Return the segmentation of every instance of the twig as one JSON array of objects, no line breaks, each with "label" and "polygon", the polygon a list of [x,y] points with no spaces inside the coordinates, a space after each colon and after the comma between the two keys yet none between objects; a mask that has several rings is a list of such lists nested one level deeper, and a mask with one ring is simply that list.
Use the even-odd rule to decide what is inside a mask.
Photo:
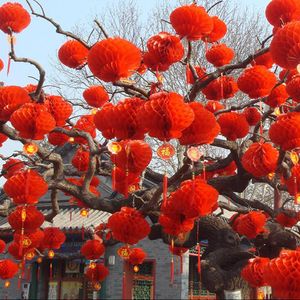
[{"label": "twig", "polygon": [[94,21],[97,25],[105,37],[106,38],[107,38],[108,40],[109,36],[106,32],[103,27],[99,22],[99,21],[95,19]]},{"label": "twig", "polygon": [[214,4],[209,8],[207,9],[207,13],[209,13],[214,7],[223,2],[222,0],[220,1],[219,1]]}]

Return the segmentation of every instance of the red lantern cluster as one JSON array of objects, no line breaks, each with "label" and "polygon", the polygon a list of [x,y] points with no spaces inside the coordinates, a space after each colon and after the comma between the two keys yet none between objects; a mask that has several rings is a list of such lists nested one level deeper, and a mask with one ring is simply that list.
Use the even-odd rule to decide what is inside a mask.
[{"label": "red lantern cluster", "polygon": [[261,119],[261,115],[257,108],[253,107],[247,107],[243,112],[243,113],[245,116],[247,121],[250,126],[253,126],[259,123]]},{"label": "red lantern cluster", "polygon": [[271,107],[274,108],[281,105],[282,104],[287,100],[289,96],[286,90],[286,85],[282,84],[281,84],[272,89],[272,90],[269,96],[266,98],[265,103]]},{"label": "red lantern cluster", "polygon": [[260,55],[255,58],[251,63],[252,66],[257,65],[262,65],[266,67],[268,69],[270,69],[273,65],[274,64],[271,53],[269,51],[262,54]]},{"label": "red lantern cluster", "polygon": [[134,45],[130,42],[124,39],[118,38],[109,38],[96,43],[89,52],[88,57],[88,65],[92,73],[97,77],[102,80],[106,82],[115,82],[123,78],[127,78],[132,75],[134,71],[138,69],[141,63],[141,51]]},{"label": "red lantern cluster", "polygon": [[48,227],[44,229],[44,238],[42,243],[42,247],[44,248],[51,249],[59,249],[64,242],[65,242],[66,238],[65,233],[64,235],[63,231],[56,227]]},{"label": "red lantern cluster", "polygon": [[25,165],[24,162],[18,159],[10,158],[5,163],[2,168],[2,172],[4,173],[4,177],[7,179],[11,177],[17,173],[24,168]]},{"label": "red lantern cluster", "polygon": [[138,265],[143,263],[147,255],[147,253],[141,248],[132,248],[129,255],[129,263],[133,265]]},{"label": "red lantern cluster", "polygon": [[216,44],[218,45],[213,45],[206,53],[206,57],[207,61],[214,65],[216,67],[220,67],[224,65],[228,64],[232,61],[234,57],[234,53],[233,49],[224,44]]},{"label": "red lantern cluster", "polygon": [[76,40],[69,40],[62,45],[58,51],[58,57],[61,63],[70,68],[79,68],[83,66],[87,61],[87,59],[89,51],[83,44]]},{"label": "red lantern cluster", "polygon": [[87,259],[90,260],[94,260],[98,259],[104,254],[105,248],[103,244],[98,240],[87,240],[82,246],[80,251],[83,256]]},{"label": "red lantern cluster", "polygon": [[78,148],[73,157],[71,162],[74,167],[83,172],[88,170],[89,165],[90,153],[89,151],[84,149],[85,148],[79,147],[81,148]]},{"label": "red lantern cluster", "polygon": [[202,40],[206,42],[212,43],[216,42],[221,39],[226,35],[227,31],[227,27],[225,23],[220,19],[216,16],[214,16],[210,18],[213,22],[213,27],[212,31],[208,34],[202,37]]},{"label": "red lantern cluster", "polygon": [[109,271],[107,267],[106,267],[102,264],[99,263],[92,267],[91,266],[87,269],[86,274],[85,274],[89,281],[94,282],[92,283],[104,281],[103,280],[109,275]]},{"label": "red lantern cluster", "polygon": [[139,241],[145,238],[150,232],[150,227],[148,223],[144,218],[140,212],[133,208],[126,207],[122,207],[121,211],[113,214],[109,217],[107,226],[112,232],[112,234],[115,239],[128,244],[135,244]]},{"label": "red lantern cluster", "polygon": [[254,176],[257,177],[267,176],[268,174],[276,171],[279,155],[279,151],[272,146],[271,144],[267,143],[253,143],[248,149],[243,156],[241,161],[243,166],[245,170]]},{"label": "red lantern cluster", "polygon": [[93,107],[99,108],[103,106],[109,99],[109,96],[105,89],[101,86],[95,86],[97,85],[93,86],[88,87],[90,88],[85,89],[83,93],[83,97],[88,104]]},{"label": "red lantern cluster", "polygon": [[0,260],[0,277],[2,280],[9,279],[13,278],[15,276],[19,269],[17,264],[11,260],[9,259],[3,259],[5,260]]}]

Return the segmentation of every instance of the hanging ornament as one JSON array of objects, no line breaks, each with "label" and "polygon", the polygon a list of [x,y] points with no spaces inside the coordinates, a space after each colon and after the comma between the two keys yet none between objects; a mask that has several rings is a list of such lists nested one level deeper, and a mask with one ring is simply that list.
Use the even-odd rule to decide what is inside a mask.
[{"label": "hanging ornament", "polygon": [[34,155],[36,152],[37,154],[38,148],[37,144],[33,143],[26,143],[25,145],[24,143],[23,150],[24,152],[29,155]]},{"label": "hanging ornament", "polygon": [[132,251],[130,247],[127,245],[125,246],[124,246],[118,249],[117,252],[120,257],[124,260],[128,260]]},{"label": "hanging ornament", "polygon": [[290,158],[292,162],[294,165],[298,164],[299,161],[299,157],[297,152],[293,151],[291,151],[290,154]]},{"label": "hanging ornament", "polygon": [[116,156],[122,149],[122,145],[120,143],[116,142],[110,142],[107,146],[107,147],[109,151],[112,155],[111,154],[113,164],[112,173],[112,189],[115,190],[116,188],[116,167],[115,160]]}]

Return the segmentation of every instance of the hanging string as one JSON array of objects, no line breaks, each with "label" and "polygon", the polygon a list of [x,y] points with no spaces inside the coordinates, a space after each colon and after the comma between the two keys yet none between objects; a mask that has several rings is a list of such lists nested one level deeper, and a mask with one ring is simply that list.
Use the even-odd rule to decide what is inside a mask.
[{"label": "hanging string", "polygon": [[[263,143],[263,122],[261,117],[259,129],[260,138],[259,142],[262,143]],[[262,102],[260,98],[259,105],[259,110],[261,115],[263,114],[262,107]]]},{"label": "hanging string", "polygon": [[51,259],[49,269],[49,273],[50,281],[52,281],[53,275],[53,268],[52,261]]},{"label": "hanging string", "polygon": [[172,237],[171,244],[171,258],[170,273],[170,283],[173,284],[174,282],[174,254],[173,256],[174,248],[174,240]]},{"label": "hanging string", "polygon": [[180,274],[183,274],[183,256],[181,252],[180,255]]}]

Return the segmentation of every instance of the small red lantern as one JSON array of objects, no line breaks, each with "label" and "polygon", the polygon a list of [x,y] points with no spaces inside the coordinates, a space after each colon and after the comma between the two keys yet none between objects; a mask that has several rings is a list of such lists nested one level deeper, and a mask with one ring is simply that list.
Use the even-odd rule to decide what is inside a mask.
[{"label": "small red lantern", "polygon": [[[194,68],[198,77],[198,79],[200,82],[204,80],[205,80],[206,76],[207,76],[206,71],[205,69],[199,66],[194,66]],[[187,65],[186,70],[186,80],[188,84],[194,84],[195,81],[191,70],[189,65]]]},{"label": "small red lantern", "polygon": [[86,150],[81,147],[79,148],[78,148],[74,155],[72,159],[72,165],[80,171],[84,172],[88,170],[89,165],[90,155],[89,151]]},{"label": "small red lantern", "polygon": [[212,43],[216,42],[221,39],[226,35],[227,31],[227,27],[225,23],[220,19],[219,20],[218,16],[214,16],[210,18],[213,22],[213,30],[208,34],[202,37],[202,40],[206,42]]},{"label": "small red lantern", "polygon": [[19,243],[13,242],[8,245],[8,249],[7,249],[9,254],[17,260],[23,260],[27,255],[27,253],[31,253],[35,251],[34,248],[25,248],[21,247],[21,249]]},{"label": "small red lantern", "polygon": [[206,109],[211,112],[214,113],[225,108],[225,106],[219,102],[218,101],[210,100],[210,102],[209,100],[205,106]]},{"label": "small red lantern", "polygon": [[224,65],[228,64],[232,61],[234,57],[234,53],[233,49],[229,48],[227,45],[223,44],[216,44],[218,45],[213,45],[206,53],[206,57],[207,61],[214,65],[216,67],[220,67]]},{"label": "small red lantern", "polygon": [[98,263],[94,268],[88,268],[85,274],[89,281],[94,282],[103,281],[109,274],[109,269],[102,264]]},{"label": "small red lantern", "polygon": [[259,123],[261,119],[261,115],[257,108],[253,107],[246,107],[248,108],[244,109],[243,113],[245,116],[247,121],[250,126],[254,126]]},{"label": "small red lantern", "polygon": [[133,250],[128,246],[123,246],[121,247],[117,250],[117,254],[124,260],[128,260],[131,252]]},{"label": "small red lantern", "polygon": [[6,247],[6,243],[1,239],[0,240],[0,254],[4,252]]},{"label": "small red lantern", "polygon": [[0,134],[0,147],[2,147],[3,143],[9,138],[7,136],[1,133]]},{"label": "small red lantern", "polygon": [[2,71],[4,67],[4,64],[1,58],[0,61],[0,71]]},{"label": "small red lantern", "polygon": [[[70,138],[70,137],[63,133],[57,132],[50,132],[48,135],[48,142],[53,145],[56,146],[62,146],[68,142]],[[65,128],[64,129],[68,130],[71,128]]]},{"label": "small red lantern", "polygon": [[[74,129],[76,129],[84,131],[90,134],[92,138],[95,138],[96,136],[96,127],[94,121],[94,115],[82,115],[77,121],[74,127]],[[80,137],[76,137],[75,139],[74,137],[74,142],[80,144],[87,144],[87,142],[85,138]]]},{"label": "small red lantern", "polygon": [[164,143],[164,144],[158,147],[157,152],[158,157],[159,157],[164,160],[168,160],[174,156],[175,154],[175,150],[174,146],[169,143]]},{"label": "small red lantern", "polygon": [[300,74],[296,75],[294,75],[288,82],[286,85],[286,91],[291,98],[295,101],[299,103],[300,101],[300,91],[299,93],[300,87]]},{"label": "small red lantern", "polygon": [[257,65],[262,65],[269,69],[273,66],[274,62],[272,58],[272,56],[270,52],[268,51],[256,57],[251,63],[252,66]]},{"label": "small red lantern", "polygon": [[294,226],[298,223],[299,219],[299,214],[297,213],[293,210],[284,210],[277,214],[276,218],[275,220],[280,224],[285,227],[290,227],[290,228]]},{"label": "small red lantern", "polygon": [[87,62],[87,58],[89,51],[83,44],[76,40],[70,40],[66,42],[60,47],[60,48],[58,52],[58,57],[61,63],[68,67],[76,69],[81,67]]},{"label": "small red lantern", "polygon": [[66,239],[66,237],[62,230],[61,230],[57,227],[48,227],[44,229],[44,239],[42,243],[42,247],[44,248],[51,249],[59,249]]},{"label": "small red lantern", "polygon": [[271,107],[274,108],[281,105],[281,104],[285,103],[289,96],[286,90],[286,86],[285,84],[281,84],[272,89],[272,90],[269,96],[266,98],[265,103]]},{"label": "small red lantern", "polygon": [[103,243],[98,240],[87,240],[82,246],[80,251],[83,256],[87,259],[90,260],[94,260],[98,259],[104,254],[105,248],[103,244]]},{"label": "small red lantern", "polygon": [[103,106],[109,99],[109,96],[105,89],[101,86],[98,86],[94,85],[96,86],[91,86],[85,90],[84,89],[83,96],[83,97],[88,104],[93,107],[99,108]]},{"label": "small red lantern", "polygon": [[18,265],[11,260],[9,259],[5,259],[0,261],[0,277],[2,280],[7,279],[13,278],[16,274],[18,271]]},{"label": "small red lantern", "polygon": [[138,265],[143,263],[147,255],[147,253],[141,248],[133,248],[130,253],[129,256],[129,263],[133,265]]},{"label": "small red lantern", "polygon": [[4,173],[4,177],[7,179],[11,177],[23,169],[25,165],[24,162],[18,159],[10,158],[5,163],[2,168],[2,172]]},{"label": "small red lantern", "polygon": [[187,218],[183,215],[179,213],[170,212],[170,214],[166,213],[164,213],[160,214],[159,218],[159,222],[162,226],[165,233],[175,236],[177,236],[180,234],[186,233],[192,230],[194,226],[195,220],[194,218]]},{"label": "small red lantern", "polygon": [[14,236],[14,242],[20,246],[25,249],[38,248],[42,242],[44,238],[44,233],[42,230],[38,229],[37,230],[29,233],[26,233],[25,235],[21,233],[15,233]]}]

